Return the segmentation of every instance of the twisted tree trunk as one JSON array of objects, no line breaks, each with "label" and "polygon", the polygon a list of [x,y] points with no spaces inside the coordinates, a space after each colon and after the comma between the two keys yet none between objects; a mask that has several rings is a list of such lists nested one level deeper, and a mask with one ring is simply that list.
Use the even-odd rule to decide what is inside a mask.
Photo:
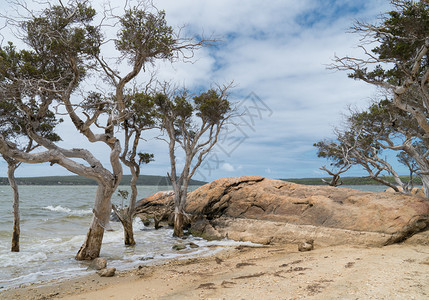
[{"label": "twisted tree trunk", "polygon": [[429,174],[420,174],[421,180],[422,180],[423,188],[424,192],[426,197],[429,198]]},{"label": "twisted tree trunk", "polygon": [[75,258],[78,260],[91,260],[95,258],[99,257],[100,252],[104,233],[104,230],[111,230],[109,222],[110,215],[111,209],[111,198],[116,188],[117,185],[109,186],[104,183],[99,182],[97,190],[94,208],[92,221],[85,240],[83,244],[77,254]]}]

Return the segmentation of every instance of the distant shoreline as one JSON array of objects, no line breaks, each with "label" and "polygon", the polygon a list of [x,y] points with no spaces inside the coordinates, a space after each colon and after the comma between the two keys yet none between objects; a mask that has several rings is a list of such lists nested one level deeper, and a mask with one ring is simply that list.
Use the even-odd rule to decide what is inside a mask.
[{"label": "distant shoreline", "polygon": [[[68,185],[66,186],[75,185],[97,185],[96,181],[91,179],[86,178],[81,176],[44,176],[40,177],[17,177],[16,180],[18,185]],[[144,175],[140,175],[136,185],[157,186],[171,186],[170,180],[166,176]],[[123,175],[120,185],[129,185],[131,179],[131,175]],[[191,180],[189,185],[203,185],[207,182],[195,180]],[[0,179],[0,185],[9,185],[8,178],[2,177]]]},{"label": "distant shoreline", "polygon": [[[382,185],[382,184],[370,178],[366,177],[341,177],[340,182],[342,181],[344,185],[348,186],[355,185]],[[322,178],[291,178],[293,179],[282,179],[282,180],[299,184],[310,185],[327,185],[321,181]],[[379,178],[381,178],[391,183],[396,185],[394,178],[391,176],[384,176]],[[414,180],[414,185],[422,185],[421,179],[417,177]],[[408,176],[399,176],[403,182],[408,182]],[[324,179],[329,182],[332,178],[326,177]]]},{"label": "distant shoreline", "polygon": [[[17,177],[16,180],[18,185],[97,185],[96,181],[80,176],[72,175],[74,176],[52,176],[30,177]],[[171,186],[170,180],[166,176],[144,175],[140,175],[137,185],[150,186]],[[383,185],[367,177],[344,177],[340,180],[343,181],[343,185],[349,186],[354,185]],[[322,182],[322,178],[290,178],[288,179],[280,179],[282,180],[294,183],[308,185],[327,185]],[[129,185],[131,179],[131,175],[124,175],[120,184],[121,185]],[[190,185],[205,185],[207,182],[196,180],[191,180]],[[5,177],[0,177],[0,185],[9,185],[8,179]],[[392,176],[385,176],[381,178],[394,184],[395,182]],[[416,177],[414,180],[414,185],[422,185],[420,178]],[[400,176],[404,183],[408,181],[407,176]],[[324,177],[325,181],[330,181],[330,178]]]}]

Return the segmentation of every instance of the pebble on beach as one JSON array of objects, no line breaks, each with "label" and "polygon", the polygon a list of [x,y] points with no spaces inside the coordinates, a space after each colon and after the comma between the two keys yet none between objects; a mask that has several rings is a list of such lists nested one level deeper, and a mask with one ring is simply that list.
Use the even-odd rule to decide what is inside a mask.
[{"label": "pebble on beach", "polygon": [[106,258],[102,258],[98,257],[93,260],[90,265],[90,268],[97,270],[105,269],[107,265],[107,260]]},{"label": "pebble on beach", "polygon": [[115,275],[116,269],[117,268],[104,268],[106,269],[102,269],[97,272],[100,277],[113,277]]}]

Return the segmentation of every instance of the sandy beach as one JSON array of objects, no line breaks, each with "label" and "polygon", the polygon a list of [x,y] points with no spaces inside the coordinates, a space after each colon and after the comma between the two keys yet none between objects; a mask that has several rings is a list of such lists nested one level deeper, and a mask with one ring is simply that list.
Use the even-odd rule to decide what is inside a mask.
[{"label": "sandy beach", "polygon": [[274,245],[257,247],[241,246],[219,253],[214,256],[171,261],[160,265],[140,267],[134,270],[117,273],[113,278],[103,278],[95,274],[85,277],[58,282],[19,288],[3,292],[2,299],[178,299],[429,299],[429,246],[400,244],[378,248],[364,248],[343,246],[319,248],[309,252],[299,252],[296,245]]}]

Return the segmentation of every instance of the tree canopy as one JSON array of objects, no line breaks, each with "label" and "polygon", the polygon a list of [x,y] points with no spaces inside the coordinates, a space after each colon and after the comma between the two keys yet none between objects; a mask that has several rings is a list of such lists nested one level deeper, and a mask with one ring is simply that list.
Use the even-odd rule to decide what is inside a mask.
[{"label": "tree canopy", "polygon": [[[385,14],[374,24],[357,21],[352,28],[352,32],[362,35],[360,47],[363,51],[363,57],[336,57],[331,68],[349,71],[349,77],[366,82],[384,89],[387,93],[386,99],[372,104],[367,110],[351,113],[344,128],[336,133],[337,142],[321,142],[315,145],[319,148],[319,155],[332,159],[337,164],[351,157],[344,157],[340,152],[343,146],[352,151],[352,163],[362,165],[375,179],[382,170],[389,172],[396,178],[395,171],[391,164],[381,157],[381,153],[386,150],[401,151],[398,155],[398,159],[410,169],[410,177],[416,171],[421,178],[425,189],[425,194],[429,197],[428,159],[428,143],[429,123],[427,117],[429,113],[429,5],[427,1],[391,0],[393,10]],[[367,45],[376,45],[370,50],[366,49]],[[397,184],[407,189],[398,179]],[[379,170],[374,173],[373,169]]]},{"label": "tree canopy", "polygon": [[[77,255],[77,259],[92,259],[99,255],[104,230],[110,230],[109,221],[111,206],[111,197],[120,183],[123,171],[121,162],[132,162],[135,157],[138,164],[151,158],[136,152],[137,147],[128,145],[133,134],[136,144],[140,141],[140,128],[150,126],[152,116],[151,105],[137,81],[137,77],[143,73],[157,60],[173,60],[192,56],[193,51],[205,45],[205,39],[183,38],[167,24],[164,12],[157,9],[148,1],[128,1],[119,15],[106,5],[104,11],[96,11],[88,0],[71,0],[54,4],[50,2],[38,3],[39,11],[31,10],[22,3],[16,2],[25,11],[18,17],[8,17],[7,23],[21,32],[16,37],[26,44],[25,49],[18,50],[10,43],[0,49],[0,109],[8,114],[1,115],[3,122],[0,126],[0,153],[21,162],[57,164],[76,174],[95,180],[98,184],[95,200],[93,219],[85,241]],[[72,148],[62,148],[58,142],[61,138],[52,131],[62,117],[70,119],[76,130],[86,142],[106,144],[110,152],[109,162],[103,162],[77,141]],[[19,147],[12,140],[18,134],[27,137],[41,147],[37,153],[30,153]],[[94,76],[103,80],[103,88],[93,84]],[[116,35],[111,38],[105,29],[114,30]],[[126,140],[122,141],[121,130],[127,131]],[[115,50],[115,56],[106,58],[110,50]]]}]

